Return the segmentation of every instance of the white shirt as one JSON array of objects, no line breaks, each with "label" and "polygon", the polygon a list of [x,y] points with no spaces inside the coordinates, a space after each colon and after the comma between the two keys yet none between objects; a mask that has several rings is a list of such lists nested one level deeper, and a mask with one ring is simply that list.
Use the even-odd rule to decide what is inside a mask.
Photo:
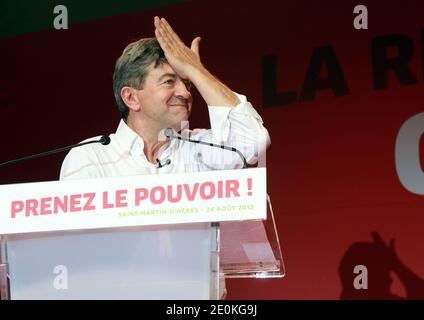
[{"label": "white shirt", "polygon": [[[121,120],[115,134],[110,135],[111,142],[107,146],[98,143],[81,146],[73,149],[68,153],[62,164],[60,175],[61,180],[137,175],[148,174],[194,172],[218,169],[230,169],[241,168],[243,164],[241,157],[236,153],[218,148],[173,139],[162,147],[158,154],[160,163],[164,164],[170,159],[170,163],[161,167],[148,161],[144,153],[144,143],[141,137],[130,128]],[[188,137],[193,140],[199,140],[234,147],[244,155],[248,163],[256,163],[258,159],[265,151],[270,142],[269,134],[263,125],[263,120],[243,95],[237,95],[241,103],[235,107],[208,106],[211,125],[211,129],[182,130],[180,135]],[[100,136],[85,140],[86,141],[99,139]]]}]

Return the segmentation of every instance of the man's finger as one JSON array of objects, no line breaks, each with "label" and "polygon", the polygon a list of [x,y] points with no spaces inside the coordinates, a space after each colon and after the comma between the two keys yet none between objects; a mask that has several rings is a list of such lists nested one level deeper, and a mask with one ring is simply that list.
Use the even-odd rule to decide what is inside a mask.
[{"label": "man's finger", "polygon": [[160,27],[162,28],[164,33],[171,39],[181,44],[183,44],[181,40],[176,33],[172,28],[165,18],[162,18],[160,21]]},{"label": "man's finger", "polygon": [[191,50],[197,54],[198,56],[199,54],[199,46],[201,38],[202,37],[197,37],[194,39],[193,40],[191,44]]},{"label": "man's finger", "polygon": [[159,30],[160,29],[155,29],[155,34],[156,38],[158,41],[160,45],[165,52],[166,49],[166,42],[163,38]]},{"label": "man's finger", "polygon": [[164,48],[164,46],[168,40],[165,33],[161,27],[161,22],[159,17],[157,16],[154,17],[155,35],[160,44],[162,48],[163,50]]},{"label": "man's finger", "polygon": [[157,28],[159,28],[159,24],[160,20],[158,16],[155,16],[154,19],[154,26]]}]

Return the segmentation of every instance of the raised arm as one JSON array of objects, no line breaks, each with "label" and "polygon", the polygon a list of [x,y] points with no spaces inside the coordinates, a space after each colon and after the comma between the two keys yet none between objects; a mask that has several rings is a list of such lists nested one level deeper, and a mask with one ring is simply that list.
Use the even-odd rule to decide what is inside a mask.
[{"label": "raised arm", "polygon": [[154,20],[156,38],[160,44],[170,65],[181,78],[190,80],[197,89],[205,101],[208,105],[217,106],[234,107],[241,103],[235,93],[215,77],[202,65],[199,54],[199,45],[201,38],[197,37],[191,42],[191,48],[188,48],[180,39],[169,24],[164,18],[155,17]]}]

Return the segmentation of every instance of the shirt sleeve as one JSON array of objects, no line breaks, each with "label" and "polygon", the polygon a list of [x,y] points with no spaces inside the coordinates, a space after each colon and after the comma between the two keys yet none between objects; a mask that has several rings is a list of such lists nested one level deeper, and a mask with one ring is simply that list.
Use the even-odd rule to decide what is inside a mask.
[{"label": "shirt sleeve", "polygon": [[[237,94],[240,104],[235,107],[215,106],[208,106],[209,115],[211,124],[211,130],[202,130],[192,136],[193,139],[198,139],[204,141],[236,148],[243,154],[249,164],[253,164],[257,162],[260,157],[264,156],[266,150],[270,143],[270,138],[267,130],[263,124],[263,120],[253,107],[247,100],[245,96]],[[206,146],[202,146],[200,151],[203,162],[215,168],[230,169],[242,167],[243,162],[237,152],[225,151],[219,148],[214,148]]]}]

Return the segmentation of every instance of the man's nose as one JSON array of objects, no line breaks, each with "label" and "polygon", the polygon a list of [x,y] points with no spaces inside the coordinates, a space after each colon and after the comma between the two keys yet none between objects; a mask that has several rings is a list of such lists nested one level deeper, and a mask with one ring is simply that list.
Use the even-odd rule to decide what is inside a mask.
[{"label": "man's nose", "polygon": [[175,94],[178,96],[180,96],[186,99],[190,99],[189,98],[191,94],[186,85],[181,79],[178,79],[177,83],[176,81]]}]

